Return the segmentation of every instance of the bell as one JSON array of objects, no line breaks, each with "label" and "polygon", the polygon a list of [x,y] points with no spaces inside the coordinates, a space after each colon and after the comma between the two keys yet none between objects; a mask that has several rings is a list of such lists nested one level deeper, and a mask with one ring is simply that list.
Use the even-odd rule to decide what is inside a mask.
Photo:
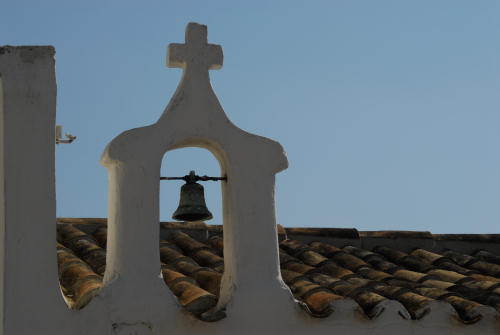
[{"label": "bell", "polygon": [[203,221],[213,219],[212,213],[208,209],[205,202],[203,186],[189,179],[181,188],[179,205],[177,209],[173,214],[172,218],[179,221]]}]

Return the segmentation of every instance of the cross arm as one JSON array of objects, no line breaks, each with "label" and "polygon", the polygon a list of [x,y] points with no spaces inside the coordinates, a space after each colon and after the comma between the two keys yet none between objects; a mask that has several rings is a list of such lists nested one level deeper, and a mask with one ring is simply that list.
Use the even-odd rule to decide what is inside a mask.
[{"label": "cross arm", "polygon": [[167,66],[170,68],[184,68],[185,66],[186,54],[186,44],[172,43],[168,45],[167,54]]},{"label": "cross arm", "polygon": [[221,68],[223,63],[223,53],[222,48],[220,45],[212,44],[208,44],[207,47],[207,59],[208,69],[211,70],[216,70]]}]

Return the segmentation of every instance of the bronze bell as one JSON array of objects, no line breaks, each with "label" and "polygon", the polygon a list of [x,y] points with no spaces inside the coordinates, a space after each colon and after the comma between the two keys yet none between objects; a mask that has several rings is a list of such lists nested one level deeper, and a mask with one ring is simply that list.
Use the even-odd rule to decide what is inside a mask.
[{"label": "bronze bell", "polygon": [[212,213],[208,209],[205,202],[203,186],[196,182],[194,171],[191,171],[190,174],[186,180],[186,184],[181,187],[179,205],[177,209],[173,214],[172,218],[179,221],[203,221],[213,219]]}]

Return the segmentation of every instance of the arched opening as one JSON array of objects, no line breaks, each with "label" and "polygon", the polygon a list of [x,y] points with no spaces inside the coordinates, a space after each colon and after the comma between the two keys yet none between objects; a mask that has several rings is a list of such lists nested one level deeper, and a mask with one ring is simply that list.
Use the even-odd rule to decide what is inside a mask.
[{"label": "arched opening", "polygon": [[[205,312],[216,306],[219,297],[221,280],[224,270],[222,234],[223,217],[222,204],[221,181],[198,181],[204,187],[204,195],[206,204],[213,217],[210,221],[179,222],[173,219],[172,215],[179,205],[181,187],[186,183],[182,180],[163,180],[160,184],[160,256],[162,275],[165,283],[176,297],[181,306],[202,320],[213,319],[213,315],[208,316]],[[221,177],[221,169],[217,160],[208,150],[197,148],[184,148],[167,152],[163,158],[160,176],[165,177],[181,177],[187,175],[193,170],[200,176],[206,175],[212,177]]]},{"label": "arched opening", "polygon": [[[221,279],[224,269],[222,246],[222,209],[221,182],[212,181],[200,182],[204,187],[206,203],[214,218],[205,224],[201,222],[174,222],[172,215],[179,203],[180,188],[185,182],[181,180],[160,182],[160,254],[162,273],[165,282],[182,306],[200,318],[202,313],[215,306],[218,300]],[[105,219],[67,219],[59,218],[57,226],[57,251],[60,285],[63,296],[69,308],[80,309],[85,307],[101,289],[106,265],[107,224]],[[218,161],[208,150],[197,148],[185,148],[169,151],[163,158],[160,176],[184,176],[194,169],[198,175],[221,176],[221,171]]]},{"label": "arched opening", "polygon": [[[191,148],[186,148],[169,151],[163,158],[160,176],[183,176],[188,174],[191,170],[195,171],[197,175],[220,176],[221,172],[218,161],[207,149]],[[162,181],[160,185],[160,222],[167,222],[172,221],[172,214],[176,209],[179,203],[179,197],[180,187],[185,183],[182,181]],[[222,206],[221,187],[219,182],[211,181],[200,182],[204,188],[206,204],[213,215],[213,219],[208,223],[212,225],[222,225]]]}]

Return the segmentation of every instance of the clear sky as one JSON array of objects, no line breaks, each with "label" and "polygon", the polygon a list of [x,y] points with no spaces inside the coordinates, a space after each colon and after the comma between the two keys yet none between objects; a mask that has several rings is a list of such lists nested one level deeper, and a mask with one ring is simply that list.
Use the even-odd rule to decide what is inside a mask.
[{"label": "clear sky", "polygon": [[[107,213],[107,171],[97,162],[106,144],[122,131],[155,122],[167,104],[180,79],[181,69],[169,69],[165,66],[167,45],[172,42],[183,42],[186,23],[193,21],[208,25],[209,42],[223,45],[224,65],[220,71],[211,71],[212,84],[229,118],[242,129],[278,140],[287,151],[290,167],[277,176],[277,221],[286,226],[354,227],[363,230],[429,230],[436,233],[500,233],[500,1],[367,1],[87,1],[50,1],[0,0],[0,45],[55,45],[58,88],[57,123],[79,138],[72,145],[60,145],[56,148],[57,208],[59,217],[105,217]],[[186,149],[166,154],[161,175],[181,176],[194,169],[201,174],[217,175],[221,172],[214,157],[200,149]],[[161,182],[161,220],[169,220],[178,202],[179,182]],[[207,202],[214,215],[213,223],[221,223],[220,186],[212,181],[205,184]]]}]

